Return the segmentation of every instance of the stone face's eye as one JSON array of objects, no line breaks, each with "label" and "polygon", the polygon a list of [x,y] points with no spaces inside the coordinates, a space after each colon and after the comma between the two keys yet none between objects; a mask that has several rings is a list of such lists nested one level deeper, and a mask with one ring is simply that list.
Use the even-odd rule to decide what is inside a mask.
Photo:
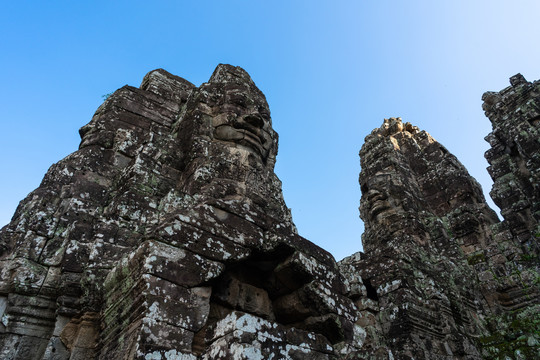
[{"label": "stone face's eye", "polygon": [[365,183],[361,185],[361,192],[365,194],[366,193],[368,192],[368,187],[366,183]]},{"label": "stone face's eye", "polygon": [[270,119],[270,114],[268,110],[263,106],[258,106],[257,112],[267,121],[271,120]]},{"label": "stone face's eye", "polygon": [[238,106],[245,107],[246,107],[246,102],[247,104],[246,97],[242,94],[232,94],[229,99],[230,103],[231,103]]}]

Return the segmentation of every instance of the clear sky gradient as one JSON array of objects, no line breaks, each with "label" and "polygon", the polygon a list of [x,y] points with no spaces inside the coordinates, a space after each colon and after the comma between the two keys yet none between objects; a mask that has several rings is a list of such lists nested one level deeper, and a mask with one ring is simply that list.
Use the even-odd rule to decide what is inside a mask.
[{"label": "clear sky gradient", "polygon": [[483,138],[492,129],[481,108],[481,95],[488,90],[498,91],[509,85],[508,78],[520,71],[529,81],[540,79],[540,2],[536,0],[370,1],[97,1],[3,1],[0,6],[0,137],[0,226],[8,223],[19,201],[38,186],[48,167],[77,149],[79,142],[78,129],[89,121],[105,95],[126,84],[138,86],[146,72],[156,68],[163,68],[198,85],[208,80],[217,63],[228,63],[245,68],[266,96],[271,108],[274,127],[281,137],[276,172],[283,182],[284,195],[301,235],[330,251],[338,260],[361,249],[362,224],[358,216],[360,192],[357,180],[360,169],[358,152],[366,135],[381,125],[384,118],[398,116],[429,132],[461,160],[488,194],[492,183],[485,169],[487,164],[482,155],[488,147]]}]

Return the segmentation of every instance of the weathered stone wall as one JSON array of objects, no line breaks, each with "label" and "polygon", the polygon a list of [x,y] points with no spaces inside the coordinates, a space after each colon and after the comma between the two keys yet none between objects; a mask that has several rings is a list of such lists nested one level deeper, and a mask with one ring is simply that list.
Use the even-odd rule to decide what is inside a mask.
[{"label": "weathered stone wall", "polygon": [[366,342],[372,342],[368,350],[374,354],[390,351],[399,358],[481,358],[480,351],[471,338],[486,332],[480,319],[487,304],[483,297],[473,268],[467,261],[467,257],[490,243],[490,226],[498,221],[494,212],[487,206],[480,187],[456,158],[426,132],[398,118],[385,119],[383,126],[368,135],[360,152],[362,171],[359,177],[362,193],[360,213],[365,225],[363,240],[365,254],[360,253],[340,261],[341,269],[357,290],[349,295],[356,300],[362,325],[371,333]]},{"label": "weathered stone wall", "polygon": [[493,130],[486,138],[492,148],[486,152],[485,156],[489,163],[488,171],[493,179],[494,184],[490,194],[494,201],[501,208],[501,213],[505,220],[505,224],[512,234],[516,238],[531,252],[538,254],[538,244],[540,216],[540,153],[538,149],[540,138],[540,81],[528,82],[519,74],[510,78],[511,86],[499,92],[486,92],[482,98],[484,102],[483,107],[493,126]]},{"label": "weathered stone wall", "polygon": [[540,167],[540,134],[538,129],[540,114],[540,82],[529,83],[519,74],[510,79],[511,86],[498,93],[490,92],[483,95],[485,113],[493,123],[493,132],[486,137],[492,148],[485,153],[494,183],[491,195],[500,208],[505,221],[500,222],[494,212],[487,206],[479,186],[455,157],[427,133],[398,118],[386,119],[381,127],[368,135],[360,152],[362,171],[360,175],[361,191],[360,214],[366,229],[362,237],[365,253],[358,253],[341,261],[339,265],[351,284],[350,295],[359,309],[359,324],[369,333],[360,354],[384,357],[389,352],[400,358],[535,358],[540,350],[539,263],[538,255],[539,223],[538,175]]},{"label": "weathered stone wall", "polygon": [[0,338],[2,359],[89,359],[180,358],[185,359],[227,357],[266,358],[273,356],[298,357],[304,354],[323,359],[335,356],[334,344],[351,345],[356,332],[354,304],[345,296],[346,286],[332,256],[298,235],[281,192],[281,184],[273,172],[277,150],[277,134],[273,131],[266,99],[243,69],[220,64],[208,82],[198,87],[161,69],[148,73],[139,89],[127,86],[113,93],[97,111],[90,123],[81,129],[81,149],[51,167],[39,188],[22,201],[11,223],[2,230],[2,274],[0,290],[3,317]]},{"label": "weathered stone wall", "polygon": [[102,285],[106,275],[121,259],[140,244],[150,229],[158,224],[160,202],[177,181],[175,140],[170,134],[172,125],[194,85],[158,69],[146,76],[140,89],[125,86],[110,96],[96,112],[91,122],[80,130],[81,142],[79,150],[52,166],[39,187],[21,202],[11,222],[1,231],[2,255],[1,293],[7,298],[3,324],[5,328],[1,336],[3,358],[70,358],[90,358],[94,356],[100,327],[100,312],[102,308]]},{"label": "weathered stone wall", "polygon": [[387,120],[368,136],[360,152],[362,168],[360,214],[365,224],[364,253],[356,253],[337,264],[330,254],[298,235],[274,171],[278,142],[264,95],[242,68],[219,64],[207,83],[198,87],[159,68],[145,75],[140,88],[126,86],[116,91],[99,107],[89,124],[81,128],[80,149],[51,167],[39,187],[20,203],[10,224],[0,230],[0,358],[11,359],[419,359],[532,358],[539,350],[539,265],[538,258],[539,208],[539,153],[540,82],[528,83],[520,76],[513,77],[509,89],[484,94],[484,108],[495,129],[487,138],[493,148],[486,153],[494,183],[492,195],[504,218],[501,223],[486,203],[480,187],[459,161],[427,133],[396,117]]},{"label": "weathered stone wall", "polygon": [[488,170],[494,182],[490,195],[499,207],[504,220],[492,228],[494,242],[477,257],[475,266],[481,279],[485,296],[489,301],[492,312],[486,321],[490,334],[479,339],[486,355],[492,357],[535,358],[540,352],[540,263],[539,259],[540,221],[540,127],[540,81],[528,82],[520,73],[510,78],[511,85],[499,92],[488,92],[483,95],[483,108],[493,127],[493,131],[485,138],[492,147],[484,154],[490,165]]}]

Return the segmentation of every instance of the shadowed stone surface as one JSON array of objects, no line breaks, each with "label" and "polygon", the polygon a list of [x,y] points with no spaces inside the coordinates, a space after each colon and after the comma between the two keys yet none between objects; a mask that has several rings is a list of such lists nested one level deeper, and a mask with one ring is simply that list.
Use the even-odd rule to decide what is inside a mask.
[{"label": "shadowed stone surface", "polygon": [[508,89],[484,94],[484,110],[494,126],[487,139],[493,147],[486,153],[494,183],[491,193],[505,220],[501,222],[486,203],[480,187],[458,160],[426,132],[396,118],[387,119],[367,137],[360,153],[362,166],[360,214],[366,226],[362,237],[365,253],[356,253],[337,264],[330,254],[298,235],[274,171],[278,142],[264,95],[242,68],[220,64],[207,82],[198,87],[159,68],[146,74],[139,89],[127,85],[113,93],[98,109],[89,124],[80,128],[80,149],[51,167],[39,187],[20,203],[11,222],[0,231],[0,358],[9,359],[420,359],[533,358],[539,351],[538,267],[539,201],[538,197],[540,86],[515,75]]}]

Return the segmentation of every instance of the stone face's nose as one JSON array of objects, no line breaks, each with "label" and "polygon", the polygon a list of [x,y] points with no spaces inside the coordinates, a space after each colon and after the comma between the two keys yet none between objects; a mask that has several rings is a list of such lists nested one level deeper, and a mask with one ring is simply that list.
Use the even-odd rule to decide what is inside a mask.
[{"label": "stone face's nose", "polygon": [[261,115],[257,114],[250,114],[246,116],[245,116],[243,120],[248,124],[256,128],[262,129],[264,126],[264,120]]}]

